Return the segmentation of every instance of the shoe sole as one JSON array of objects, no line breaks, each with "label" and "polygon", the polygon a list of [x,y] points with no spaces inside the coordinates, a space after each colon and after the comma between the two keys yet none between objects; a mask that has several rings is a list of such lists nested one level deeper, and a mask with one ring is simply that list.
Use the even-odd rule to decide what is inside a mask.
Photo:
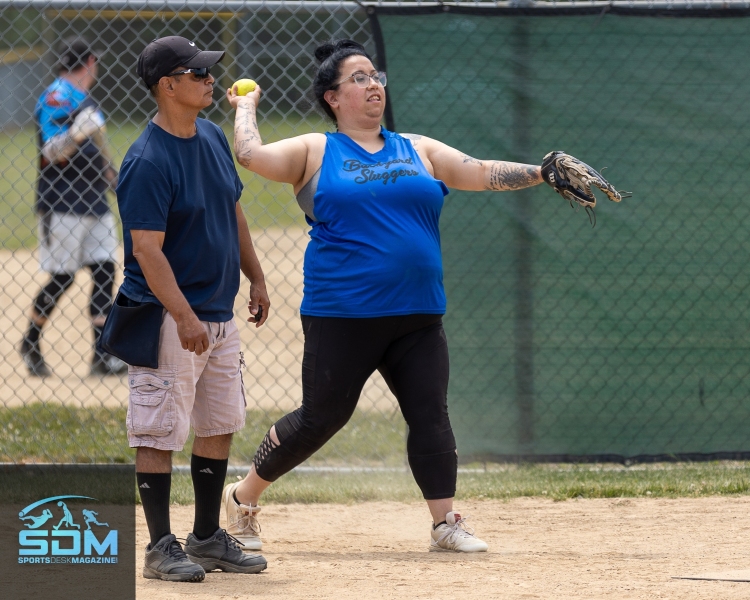
[{"label": "shoe sole", "polygon": [[229,562],[207,558],[201,558],[188,554],[191,561],[202,566],[206,572],[216,569],[226,572],[232,573],[255,574],[259,573],[267,568],[267,561],[263,560],[263,562],[255,565],[251,565],[243,567]]},{"label": "shoe sole", "polygon": [[488,549],[474,550],[470,550],[448,549],[437,546],[432,546],[428,547],[430,552],[443,552],[466,553],[471,553],[486,552]]},{"label": "shoe sole", "polygon": [[177,573],[173,574],[167,573],[162,573],[148,567],[144,566],[143,571],[143,577],[149,579],[155,579],[176,582],[202,582],[205,577],[205,572],[192,574],[190,573]]},{"label": "shoe sole", "polygon": [[237,540],[243,544],[242,551],[245,552],[257,551],[262,550],[263,545],[261,540],[257,538],[250,540],[245,540],[241,537],[235,536]]}]

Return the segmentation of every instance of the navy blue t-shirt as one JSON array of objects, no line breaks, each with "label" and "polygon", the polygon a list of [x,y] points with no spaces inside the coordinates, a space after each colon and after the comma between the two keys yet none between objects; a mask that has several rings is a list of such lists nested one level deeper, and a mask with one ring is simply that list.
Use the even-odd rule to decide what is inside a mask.
[{"label": "navy blue t-shirt", "polygon": [[239,288],[240,258],[235,202],[240,198],[243,187],[236,170],[230,148],[222,130],[208,120],[198,119],[196,123],[197,134],[187,139],[173,136],[151,122],[128,151],[122,164],[117,191],[118,204],[123,224],[125,257],[124,280],[121,291],[134,301],[161,304],[149,289],[140,266],[133,255],[131,230],[145,230],[166,232],[162,249],[173,271],[180,289],[201,321],[222,322],[232,320],[234,300]]}]

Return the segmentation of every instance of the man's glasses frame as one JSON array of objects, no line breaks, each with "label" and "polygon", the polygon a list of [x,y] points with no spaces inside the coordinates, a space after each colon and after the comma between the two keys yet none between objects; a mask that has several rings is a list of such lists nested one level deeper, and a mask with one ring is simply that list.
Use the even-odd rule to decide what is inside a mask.
[{"label": "man's glasses frame", "polygon": [[385,72],[379,71],[373,74],[368,74],[361,71],[358,71],[343,79],[334,86],[337,87],[341,84],[350,79],[354,81],[357,86],[364,89],[368,87],[370,80],[374,81],[375,83],[386,87],[387,81],[387,76]]}]

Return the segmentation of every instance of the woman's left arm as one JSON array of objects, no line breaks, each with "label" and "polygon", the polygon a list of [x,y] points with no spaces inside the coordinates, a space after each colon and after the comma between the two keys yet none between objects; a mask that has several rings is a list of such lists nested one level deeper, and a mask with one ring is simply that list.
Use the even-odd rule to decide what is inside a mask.
[{"label": "woman's left arm", "polygon": [[538,185],[543,182],[540,166],[503,161],[475,159],[439,141],[421,136],[408,135],[412,142],[420,153],[427,157],[433,168],[435,178],[442,180],[447,186],[455,189],[471,191],[505,191],[516,190]]}]

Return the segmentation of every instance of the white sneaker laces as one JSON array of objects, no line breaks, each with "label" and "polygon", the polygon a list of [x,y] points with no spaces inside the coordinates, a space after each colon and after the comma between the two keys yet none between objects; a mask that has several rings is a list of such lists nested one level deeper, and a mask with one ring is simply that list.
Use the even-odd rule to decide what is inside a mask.
[{"label": "white sneaker laces", "polygon": [[[243,532],[249,529],[256,535],[260,535],[261,531],[260,524],[254,514],[260,511],[258,510],[254,510],[250,507],[240,504],[239,508],[243,515],[238,518],[237,524],[238,528]],[[252,507],[257,509],[259,507]]]},{"label": "white sneaker laces", "polygon": [[441,544],[443,541],[447,541],[453,545],[459,538],[474,538],[474,530],[466,526],[466,522],[471,515],[467,515],[462,517],[452,526],[446,524],[445,529],[441,536],[437,539],[437,544]]}]

